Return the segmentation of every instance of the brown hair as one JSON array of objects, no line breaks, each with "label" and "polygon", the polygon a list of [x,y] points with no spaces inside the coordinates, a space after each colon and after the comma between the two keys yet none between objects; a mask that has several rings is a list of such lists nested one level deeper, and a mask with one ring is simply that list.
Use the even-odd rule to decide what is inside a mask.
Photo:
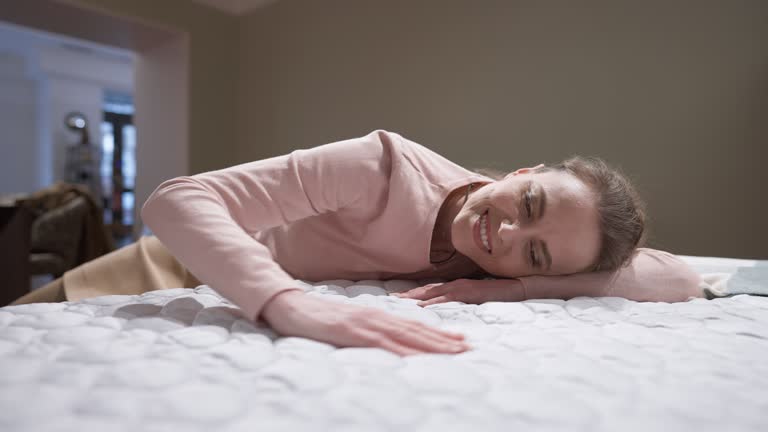
[{"label": "brown hair", "polygon": [[[564,172],[572,175],[589,187],[596,196],[601,238],[599,254],[596,261],[584,271],[612,271],[628,264],[636,249],[644,243],[646,234],[646,214],[645,205],[627,177],[617,169],[608,166],[602,159],[594,157],[575,156],[556,164],[537,168],[531,171],[537,173],[552,171]],[[496,173],[489,170],[477,170],[482,174],[498,179],[502,178]]]}]

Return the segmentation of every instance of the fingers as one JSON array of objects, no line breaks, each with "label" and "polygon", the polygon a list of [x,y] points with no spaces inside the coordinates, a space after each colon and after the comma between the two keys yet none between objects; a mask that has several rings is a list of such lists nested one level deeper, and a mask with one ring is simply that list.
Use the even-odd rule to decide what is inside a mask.
[{"label": "fingers", "polygon": [[401,344],[395,341],[392,341],[387,339],[383,339],[380,343],[380,347],[387,350],[392,352],[401,356],[406,356],[419,354],[423,354],[426,352],[420,350],[409,347]]},{"label": "fingers", "polygon": [[409,324],[413,327],[417,327],[421,329],[427,329],[430,331],[438,333],[439,335],[458,340],[462,340],[466,337],[463,334],[444,330],[434,327],[426,325],[419,321],[411,320],[405,320],[405,322]]},{"label": "fingers", "polygon": [[440,303],[443,303],[455,300],[449,298],[447,293],[438,294],[437,290],[431,290],[428,295],[423,292],[409,294],[409,292],[401,293],[395,293],[391,294],[400,298],[408,298],[412,299],[421,300],[417,304],[422,307]]},{"label": "fingers", "polygon": [[421,300],[426,300],[444,294],[450,290],[450,284],[446,283],[439,283],[437,284],[430,284],[400,293],[392,294],[401,298],[407,298]]},{"label": "fingers", "polygon": [[427,285],[420,287],[416,288],[406,291],[399,293],[394,293],[393,295],[400,298],[413,298],[415,299],[419,297],[424,295],[429,287],[434,285]]},{"label": "fingers", "polygon": [[443,346],[446,344],[449,351],[458,349],[460,353],[470,348],[468,344],[463,341],[465,335],[459,335],[460,339],[455,337],[456,334],[449,333],[429,326],[420,325],[412,327],[412,335],[417,338],[423,338],[422,340],[431,342],[437,346]]},{"label": "fingers", "polygon": [[406,328],[390,328],[370,329],[369,330],[357,328],[354,332],[361,340],[353,346],[365,346],[378,347],[389,351],[401,356],[405,356],[437,352],[449,352],[453,353],[457,352],[457,348],[443,349],[437,349],[427,344],[415,344],[398,336],[406,332]]},{"label": "fingers", "polygon": [[389,323],[383,323],[381,330],[391,339],[411,349],[415,349],[425,352],[452,353],[459,353],[467,350],[470,347],[463,342],[446,336],[435,329],[426,326],[400,322],[393,322]]},{"label": "fingers", "polygon": [[345,346],[358,347],[374,347],[381,348],[401,356],[415,355],[425,353],[425,351],[404,344],[391,338],[382,331],[372,328],[354,328],[349,334],[350,338],[344,343],[335,345],[341,347]]},{"label": "fingers", "polygon": [[421,301],[417,303],[420,306],[424,307],[429,306],[435,304],[448,302],[453,300],[449,299],[448,296],[443,295],[445,296],[441,296],[435,297],[425,301]]},{"label": "fingers", "polygon": [[442,330],[437,329],[436,331],[440,331],[439,332],[447,337],[454,339],[463,341],[465,339],[465,335],[458,333],[450,332]]},{"label": "fingers", "polygon": [[442,336],[453,339],[458,340],[462,340],[466,337],[461,333],[453,332],[426,325],[422,322],[417,320],[410,319],[406,319],[397,317],[397,325],[402,325],[403,323],[410,327],[417,327],[421,329],[427,329],[430,331],[435,332]]}]

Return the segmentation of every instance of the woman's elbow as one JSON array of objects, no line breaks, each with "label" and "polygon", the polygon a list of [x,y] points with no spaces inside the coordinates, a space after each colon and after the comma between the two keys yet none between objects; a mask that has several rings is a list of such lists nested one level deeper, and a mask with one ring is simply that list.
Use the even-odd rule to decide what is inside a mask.
[{"label": "woman's elbow", "polygon": [[173,206],[172,201],[182,199],[183,190],[191,186],[194,187],[195,182],[186,176],[181,176],[164,181],[158,186],[155,189],[145,201],[141,207],[140,214],[142,222],[153,231],[157,229],[158,222],[170,218],[169,211]]},{"label": "woman's elbow", "polygon": [[675,263],[669,267],[669,279],[668,292],[674,297],[668,301],[675,302],[688,301],[691,297],[700,298],[705,297],[700,285],[701,280],[701,276],[686,263],[681,259],[675,256]]},{"label": "woman's elbow", "polygon": [[664,251],[642,248],[632,263],[632,271],[627,273],[630,277],[628,284],[634,287],[627,290],[627,298],[637,301],[666,302],[683,302],[688,300],[692,297],[705,297],[700,287],[700,275],[693,270],[685,261],[673,254]]}]

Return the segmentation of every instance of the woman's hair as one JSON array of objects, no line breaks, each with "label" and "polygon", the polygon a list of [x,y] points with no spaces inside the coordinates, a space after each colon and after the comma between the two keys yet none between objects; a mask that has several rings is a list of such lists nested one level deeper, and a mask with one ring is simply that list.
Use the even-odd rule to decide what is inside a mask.
[{"label": "woman's hair", "polygon": [[[609,167],[601,158],[575,156],[559,163],[534,169],[534,173],[557,171],[568,173],[579,179],[591,189],[597,198],[596,206],[599,216],[599,227],[601,234],[600,248],[597,260],[585,271],[612,271],[628,264],[636,249],[644,243],[646,234],[645,226],[646,222],[645,204],[628,179],[619,170]],[[498,175],[488,170],[479,170],[481,174],[500,179]]]}]

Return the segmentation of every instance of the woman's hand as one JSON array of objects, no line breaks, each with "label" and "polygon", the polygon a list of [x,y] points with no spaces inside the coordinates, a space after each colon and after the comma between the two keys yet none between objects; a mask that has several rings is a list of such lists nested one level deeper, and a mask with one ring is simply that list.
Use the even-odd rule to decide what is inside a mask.
[{"label": "woman's hand", "polygon": [[491,301],[513,302],[525,300],[525,293],[521,282],[516,279],[496,279],[484,280],[458,279],[451,282],[430,284],[400,293],[390,294],[402,298],[422,300],[418,305],[427,306],[434,304],[455,301],[473,304],[479,304]]},{"label": "woman's hand", "polygon": [[285,336],[300,336],[328,343],[340,347],[380,347],[402,356],[423,353],[460,353],[470,348],[463,341],[464,335],[440,330],[423,324],[419,321],[404,319],[375,308],[339,303],[308,295],[298,290],[290,290],[279,293],[266,304],[261,315],[278,334]]}]

